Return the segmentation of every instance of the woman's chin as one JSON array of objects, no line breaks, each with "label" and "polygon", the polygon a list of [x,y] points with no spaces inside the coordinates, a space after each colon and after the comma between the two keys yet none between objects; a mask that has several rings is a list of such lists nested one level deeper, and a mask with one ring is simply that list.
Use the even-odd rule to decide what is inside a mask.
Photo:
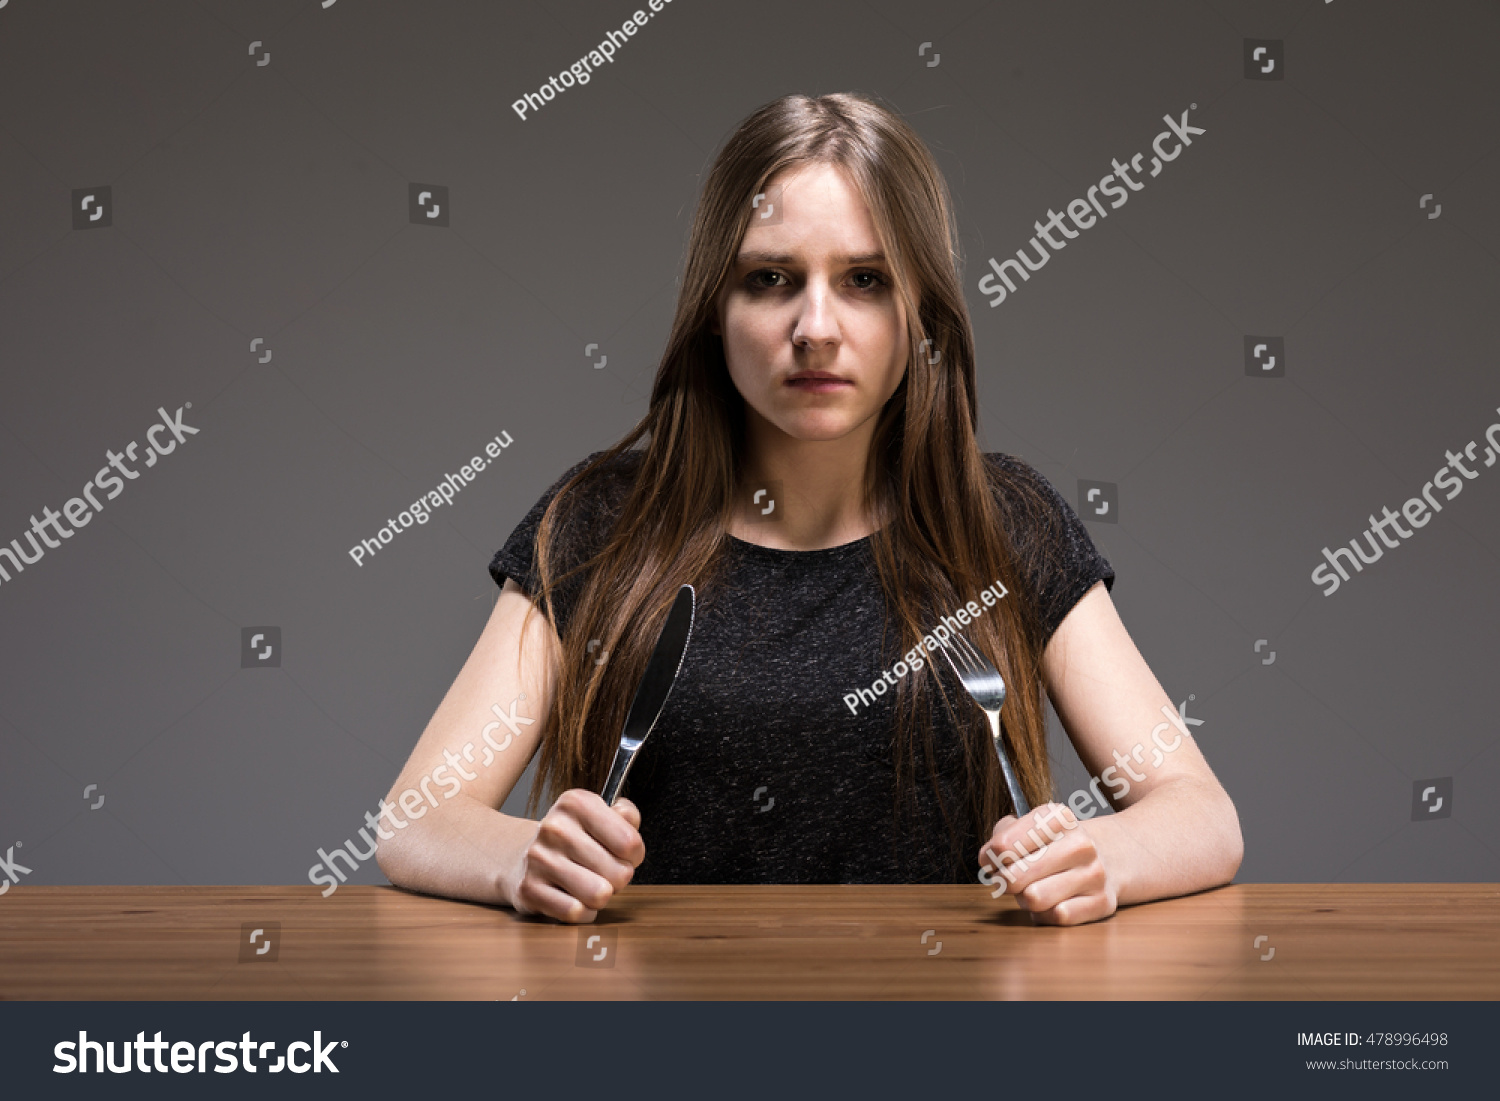
[{"label": "woman's chin", "polygon": [[847,436],[856,426],[843,417],[833,418],[801,418],[799,420],[781,426],[784,433],[792,438],[806,442],[832,442]]}]

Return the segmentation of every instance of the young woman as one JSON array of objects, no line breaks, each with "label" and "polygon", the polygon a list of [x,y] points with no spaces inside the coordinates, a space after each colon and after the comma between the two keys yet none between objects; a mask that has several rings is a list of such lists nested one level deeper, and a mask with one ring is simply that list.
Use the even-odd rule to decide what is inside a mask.
[{"label": "young woman", "polygon": [[[489,565],[502,590],[489,622],[390,792],[378,851],[380,867],[396,885],[583,923],[627,883],[997,882],[1040,922],[1071,925],[1107,917],[1119,906],[1228,883],[1239,866],[1243,847],[1235,808],[1189,737],[1159,737],[1172,704],[1127,634],[1107,593],[1115,577],[1069,504],[1026,462],[978,449],[974,343],[960,281],[956,227],[945,182],[920,138],[900,119],[865,96],[779,98],[745,119],[715,160],[695,216],[675,320],[644,418],[622,441],[572,467],[537,503]],[[683,582],[699,594],[690,647],[667,704],[613,807],[599,797],[630,701],[672,599]],[[1008,689],[1001,722],[1032,813],[1013,815],[985,718],[943,660],[922,647],[940,621],[968,608],[965,637],[999,668]],[[1043,690],[1093,776],[1105,775],[1115,814],[1083,819],[1051,800]],[[539,749],[530,813],[556,794],[540,822],[498,809]]]}]

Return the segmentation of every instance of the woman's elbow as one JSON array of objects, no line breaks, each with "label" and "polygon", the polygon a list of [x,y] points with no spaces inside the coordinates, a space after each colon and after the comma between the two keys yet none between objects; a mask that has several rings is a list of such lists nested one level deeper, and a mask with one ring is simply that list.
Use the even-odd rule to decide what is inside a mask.
[{"label": "woman's elbow", "polygon": [[390,841],[382,840],[378,841],[375,856],[376,862],[382,874],[394,884],[399,884],[398,877],[398,862],[395,858]]},{"label": "woman's elbow", "polygon": [[1232,882],[1242,863],[1244,852],[1244,841],[1238,813],[1230,796],[1219,786],[1219,792],[1221,805],[1216,816],[1219,822],[1217,853],[1218,859],[1216,885],[1227,884]]},{"label": "woman's elbow", "polygon": [[375,859],[380,870],[393,885],[407,887],[412,886],[410,871],[412,864],[410,846],[414,839],[410,837],[416,822],[405,822],[406,829],[387,831],[391,836],[378,838]]}]

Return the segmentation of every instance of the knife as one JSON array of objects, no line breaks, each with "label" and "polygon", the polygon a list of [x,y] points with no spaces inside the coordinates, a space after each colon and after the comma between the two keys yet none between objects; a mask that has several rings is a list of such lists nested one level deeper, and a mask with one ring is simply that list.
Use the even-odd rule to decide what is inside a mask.
[{"label": "knife", "polygon": [[613,804],[637,752],[651,732],[674,684],[687,650],[695,613],[695,591],[692,585],[685,584],[680,587],[662,628],[625,720],[616,754],[601,795],[608,806]]}]

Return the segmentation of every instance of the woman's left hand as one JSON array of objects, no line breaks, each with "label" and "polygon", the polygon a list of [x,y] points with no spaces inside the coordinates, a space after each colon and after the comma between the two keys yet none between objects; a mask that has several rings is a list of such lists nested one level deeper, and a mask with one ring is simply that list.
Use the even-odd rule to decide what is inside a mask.
[{"label": "woman's left hand", "polygon": [[1065,804],[1047,803],[1019,819],[1010,814],[1000,819],[980,854],[980,881],[995,885],[994,897],[1006,891],[1015,896],[1020,907],[1030,912],[1034,924],[1073,925],[1104,919],[1117,909],[1117,890],[1085,822],[1081,822]]}]

